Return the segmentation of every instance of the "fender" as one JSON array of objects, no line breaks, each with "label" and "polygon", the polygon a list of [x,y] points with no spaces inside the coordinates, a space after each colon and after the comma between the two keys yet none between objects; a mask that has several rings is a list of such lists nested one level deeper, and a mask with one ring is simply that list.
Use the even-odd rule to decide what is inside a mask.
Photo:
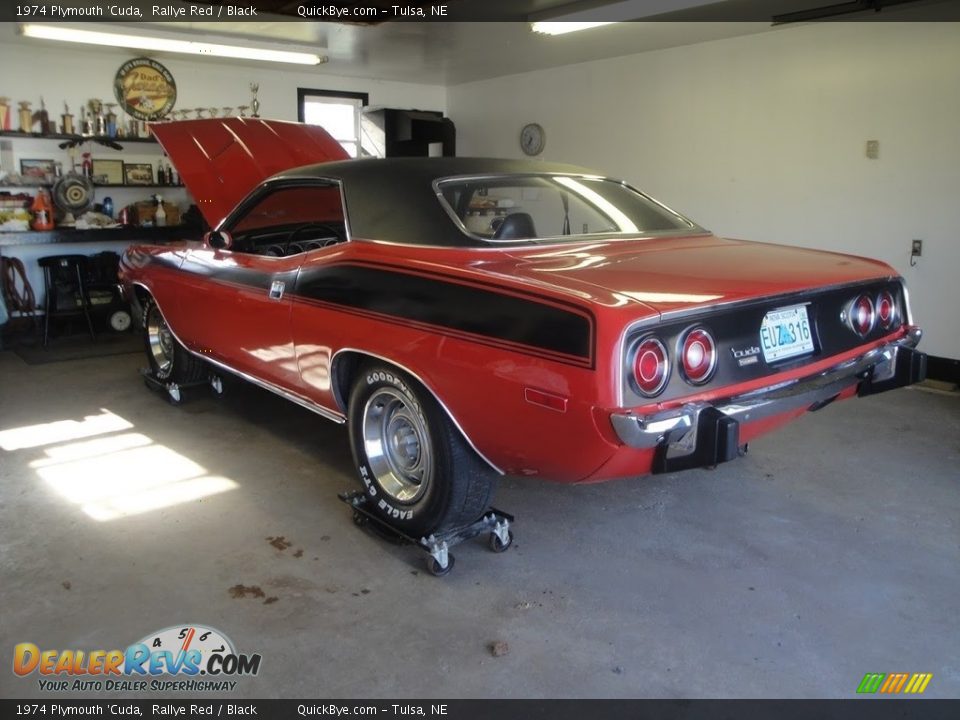
[{"label": "fender", "polygon": [[505,475],[504,471],[496,465],[480,451],[464,430],[452,412],[435,391],[420,375],[402,364],[391,359],[369,351],[351,347],[345,347],[336,351],[331,358],[331,375],[333,379],[333,392],[341,409],[345,404],[345,400],[338,391],[338,366],[341,354],[346,353],[352,353],[376,359],[396,367],[415,379],[420,385],[426,389],[441,408],[470,447],[488,466],[500,475]]},{"label": "fender", "polygon": [[338,424],[344,424],[347,418],[343,413],[324,406],[308,398],[234,368],[227,364],[212,358],[205,354],[196,352],[188,347],[181,339],[168,321],[159,302],[142,282],[137,281],[133,284],[141,287],[150,294],[176,341],[189,352],[193,355],[214,366],[230,373],[264,389],[274,393],[319,415]]}]

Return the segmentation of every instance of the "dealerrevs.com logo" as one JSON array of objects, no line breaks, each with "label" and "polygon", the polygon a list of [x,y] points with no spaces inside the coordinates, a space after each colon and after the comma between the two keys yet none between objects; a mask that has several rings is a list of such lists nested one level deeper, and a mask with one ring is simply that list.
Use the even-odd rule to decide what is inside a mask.
[{"label": "dealerrevs.com logo", "polygon": [[224,634],[210,627],[194,624],[169,627],[149,635],[122,650],[40,649],[35,643],[21,642],[14,647],[13,672],[20,677],[38,676],[39,689],[43,691],[185,691],[233,691],[238,683],[235,677],[254,676],[260,671],[261,655],[237,653],[233,644]]}]

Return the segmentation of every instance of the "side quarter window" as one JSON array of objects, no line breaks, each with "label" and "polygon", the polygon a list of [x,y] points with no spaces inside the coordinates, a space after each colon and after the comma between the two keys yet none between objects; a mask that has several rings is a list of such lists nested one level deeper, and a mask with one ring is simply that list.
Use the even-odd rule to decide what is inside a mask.
[{"label": "side quarter window", "polygon": [[339,243],[347,240],[340,185],[329,183],[278,187],[259,198],[241,216],[231,223],[229,228],[234,240],[233,251],[277,257],[289,256]]}]

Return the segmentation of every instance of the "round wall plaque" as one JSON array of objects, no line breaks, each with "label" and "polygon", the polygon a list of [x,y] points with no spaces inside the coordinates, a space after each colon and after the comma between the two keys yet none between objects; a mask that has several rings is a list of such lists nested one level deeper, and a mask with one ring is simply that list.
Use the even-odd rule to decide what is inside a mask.
[{"label": "round wall plaque", "polygon": [[149,58],[141,57],[127,61],[119,68],[114,81],[114,93],[123,110],[136,119],[149,121],[166,117],[174,107],[177,95],[175,82],[171,73],[161,63]]}]

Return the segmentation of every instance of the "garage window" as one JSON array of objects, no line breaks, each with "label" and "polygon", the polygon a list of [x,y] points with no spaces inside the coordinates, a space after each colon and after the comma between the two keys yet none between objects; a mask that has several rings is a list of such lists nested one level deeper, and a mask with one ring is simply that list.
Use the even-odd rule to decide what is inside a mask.
[{"label": "garage window", "polygon": [[351,157],[358,157],[360,150],[360,121],[362,109],[368,104],[368,94],[342,91],[332,91],[298,88],[298,120],[302,122],[321,126],[341,144]]}]

